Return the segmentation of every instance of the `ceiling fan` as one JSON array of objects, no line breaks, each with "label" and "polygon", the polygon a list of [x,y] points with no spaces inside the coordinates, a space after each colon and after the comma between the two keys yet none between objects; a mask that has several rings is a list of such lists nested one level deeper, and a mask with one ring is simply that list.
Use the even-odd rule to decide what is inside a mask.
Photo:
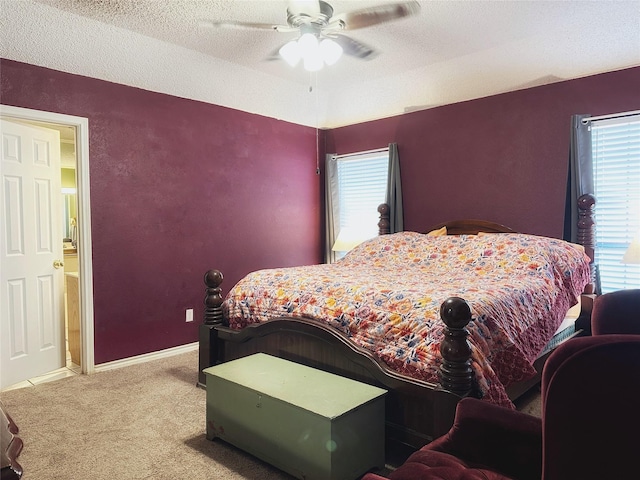
[{"label": "ceiling fan", "polygon": [[294,67],[301,59],[306,70],[313,71],[320,70],[325,64],[330,65],[336,62],[343,53],[361,59],[369,60],[378,53],[372,48],[355,39],[339,32],[364,28],[416,14],[421,10],[418,1],[404,1],[365,8],[335,15],[333,7],[323,0],[290,0],[287,10],[287,21],[285,25],[243,22],[221,22],[205,21],[200,23],[206,26],[228,28],[271,30],[284,33],[298,33],[299,37],[284,44],[269,56],[269,60],[281,58]]}]

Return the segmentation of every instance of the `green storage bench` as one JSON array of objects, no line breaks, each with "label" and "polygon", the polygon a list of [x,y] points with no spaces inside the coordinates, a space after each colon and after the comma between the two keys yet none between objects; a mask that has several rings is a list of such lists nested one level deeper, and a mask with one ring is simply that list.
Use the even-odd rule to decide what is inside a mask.
[{"label": "green storage bench", "polygon": [[376,387],[265,354],[260,353],[204,369],[206,377],[206,402],[207,438],[211,440],[218,437],[300,479],[313,480],[354,480],[373,468],[383,468],[385,459],[384,430],[384,390]]}]

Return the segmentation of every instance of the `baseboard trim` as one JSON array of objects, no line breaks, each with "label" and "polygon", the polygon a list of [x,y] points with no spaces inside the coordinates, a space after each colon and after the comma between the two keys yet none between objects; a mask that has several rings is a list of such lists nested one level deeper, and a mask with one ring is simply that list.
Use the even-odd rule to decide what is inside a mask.
[{"label": "baseboard trim", "polygon": [[101,372],[115,369],[138,364],[144,363],[151,361],[197,350],[199,346],[199,342],[192,343],[136,356],[95,365],[94,372]]}]

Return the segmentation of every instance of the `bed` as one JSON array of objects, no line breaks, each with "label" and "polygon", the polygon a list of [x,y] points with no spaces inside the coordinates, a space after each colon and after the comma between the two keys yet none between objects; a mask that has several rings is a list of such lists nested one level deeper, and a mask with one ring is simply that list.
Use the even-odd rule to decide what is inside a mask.
[{"label": "bed", "polygon": [[[505,406],[535,383],[545,358],[556,345],[578,333],[574,321],[589,314],[565,316],[582,291],[591,294],[593,247],[593,197],[580,198],[579,238],[582,248],[558,240],[517,234],[507,227],[490,222],[473,220],[450,222],[430,228],[430,235],[407,232],[388,235],[386,209],[381,205],[380,236],[361,244],[336,264],[252,272],[222,297],[222,273],[212,269],[205,274],[205,322],[200,328],[200,369],[257,352],[264,352],[388,389],[386,404],[387,441],[419,447],[450,429],[458,400],[471,394]],[[508,275],[516,270],[533,285]],[[590,297],[583,297],[579,304],[588,311]],[[505,290],[513,297],[503,299]],[[422,286],[430,283],[428,293]]]}]

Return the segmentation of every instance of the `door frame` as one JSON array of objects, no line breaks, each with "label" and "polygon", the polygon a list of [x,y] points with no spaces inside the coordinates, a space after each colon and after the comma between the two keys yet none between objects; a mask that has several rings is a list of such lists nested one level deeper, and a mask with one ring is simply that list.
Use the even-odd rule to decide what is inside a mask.
[{"label": "door frame", "polygon": [[82,373],[91,374],[95,371],[94,348],[94,312],[91,227],[90,191],[89,145],[89,133],[88,118],[11,106],[0,105],[0,116],[9,119],[24,120],[60,124],[75,127],[76,169],[77,197],[78,207],[78,249],[80,304],[81,355]]}]

